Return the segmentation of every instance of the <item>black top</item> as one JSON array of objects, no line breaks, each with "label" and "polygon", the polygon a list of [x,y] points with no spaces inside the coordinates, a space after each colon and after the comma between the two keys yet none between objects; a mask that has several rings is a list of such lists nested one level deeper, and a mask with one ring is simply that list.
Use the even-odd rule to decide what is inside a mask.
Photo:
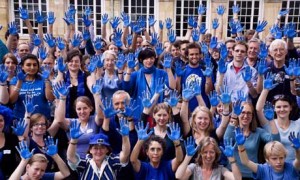
[{"label": "black top", "polygon": [[[20,162],[20,158],[15,146],[18,146],[18,140],[17,136],[14,135],[9,133],[4,133],[5,138],[5,142],[3,147],[0,148],[0,156],[1,154],[2,158],[0,158],[0,169],[4,175],[4,179],[8,179],[13,172],[16,168],[17,167],[19,162]],[[1,180],[3,177],[0,177]]]}]

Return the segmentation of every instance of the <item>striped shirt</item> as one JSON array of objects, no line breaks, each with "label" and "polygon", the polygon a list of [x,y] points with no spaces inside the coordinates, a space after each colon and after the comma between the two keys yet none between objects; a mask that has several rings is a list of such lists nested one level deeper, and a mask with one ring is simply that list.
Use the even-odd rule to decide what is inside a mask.
[{"label": "striped shirt", "polygon": [[[72,170],[77,170],[80,175],[80,179],[83,180],[115,180],[116,178],[116,174],[120,169],[120,168],[125,166],[128,164],[121,164],[119,154],[111,154],[104,159],[102,163],[100,168],[97,167],[95,162],[92,158],[91,155],[88,154],[84,160],[81,159],[77,164],[74,164],[69,161],[68,162]],[[79,157],[77,154],[77,158],[79,159]]]}]

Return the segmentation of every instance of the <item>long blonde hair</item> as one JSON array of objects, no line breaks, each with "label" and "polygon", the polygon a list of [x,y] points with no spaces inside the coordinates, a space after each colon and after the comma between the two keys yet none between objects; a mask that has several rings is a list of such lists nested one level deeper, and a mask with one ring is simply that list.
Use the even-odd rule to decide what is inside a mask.
[{"label": "long blonde hair", "polygon": [[196,132],[198,132],[198,129],[196,128],[196,124],[195,120],[197,113],[201,111],[208,114],[210,120],[209,125],[210,126],[206,129],[205,134],[209,134],[214,128],[213,121],[213,116],[209,109],[207,107],[203,106],[198,106],[193,112],[190,119],[190,124],[192,129],[193,135]]}]

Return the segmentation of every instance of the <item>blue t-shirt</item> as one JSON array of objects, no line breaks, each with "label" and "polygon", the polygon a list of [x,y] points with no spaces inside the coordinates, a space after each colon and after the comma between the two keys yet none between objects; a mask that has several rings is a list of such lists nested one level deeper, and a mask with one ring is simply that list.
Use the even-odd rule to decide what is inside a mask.
[{"label": "blue t-shirt", "polygon": [[[181,89],[183,89],[184,85],[188,84],[190,86],[197,81],[201,81],[201,94],[204,101],[207,107],[209,107],[210,106],[209,99],[205,92],[205,87],[206,79],[202,72],[201,66],[196,67],[198,68],[193,68],[188,65],[187,65],[185,69],[185,72],[181,78]],[[189,108],[191,112],[198,106],[198,102],[195,96],[189,102]]]},{"label": "blue t-shirt", "polygon": [[141,163],[140,171],[136,173],[135,172],[136,178],[136,179],[147,180],[170,180],[175,179],[175,172],[172,171],[171,159],[170,161],[166,161],[162,160],[160,163],[158,168],[156,168],[152,167],[150,163],[142,162]]},{"label": "blue t-shirt", "polygon": [[259,164],[258,166],[257,173],[253,173],[253,177],[256,179],[265,180],[299,180],[300,176],[299,171],[295,169],[293,165],[290,163],[286,163],[284,164],[284,168],[282,172],[276,172],[269,164],[265,163],[266,164]]},{"label": "blue t-shirt", "polygon": [[[23,102],[25,99],[26,95],[32,96],[33,103],[34,105],[38,105],[33,113],[40,113],[44,115],[49,119],[51,118],[50,115],[50,106],[47,99],[46,100],[45,91],[45,84],[43,79],[39,77],[38,76],[35,80],[31,81],[23,81],[22,86],[21,86],[18,98],[14,105],[13,112],[15,117],[19,118],[23,118],[25,113],[25,108]],[[17,77],[14,77],[10,82],[11,85],[16,85],[17,81]]]}]

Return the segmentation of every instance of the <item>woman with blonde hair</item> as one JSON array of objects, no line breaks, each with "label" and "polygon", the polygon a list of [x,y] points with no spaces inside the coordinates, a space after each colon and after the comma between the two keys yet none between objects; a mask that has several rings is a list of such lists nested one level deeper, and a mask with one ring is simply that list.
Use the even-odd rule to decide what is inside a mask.
[{"label": "woman with blonde hair", "polygon": [[[218,146],[216,140],[210,137],[206,137],[202,139],[198,147],[194,147],[194,140],[191,136],[185,144],[186,144],[186,151],[187,153],[184,160],[178,168],[176,172],[176,179],[189,179],[192,175],[192,179],[198,180],[213,179],[221,179],[225,177],[225,179],[236,180],[241,179],[241,175],[239,169],[233,156],[233,148],[232,141],[225,141],[226,147],[225,145],[225,149],[226,150],[222,149],[225,154],[228,158],[233,168],[232,172],[223,166],[218,164],[218,161],[221,155],[221,151]],[[194,155],[198,150],[198,154],[195,163],[188,164],[191,160]]]},{"label": "woman with blonde hair", "polygon": [[[38,179],[56,180],[63,179],[69,176],[70,172],[66,164],[65,163],[57,153],[57,140],[55,143],[52,137],[48,137],[47,142],[47,154],[53,158],[53,159],[56,163],[60,171],[52,173],[47,173],[46,170],[48,163],[48,161],[45,155],[41,154],[34,154],[33,156],[33,149],[31,153],[26,143],[26,142],[23,141],[19,143],[19,148],[17,148],[18,152],[19,152],[22,159],[20,163],[8,180],[24,179],[22,180],[33,179],[40,180]],[[25,171],[25,174],[22,173]]]},{"label": "woman with blonde hair", "polygon": [[[187,118],[188,120],[188,114],[185,112],[188,112],[188,106],[189,102],[188,101],[192,98],[192,90],[189,89],[191,88],[186,87],[183,91],[183,101],[180,113],[183,121],[183,133],[185,137],[192,136],[195,140],[197,145],[198,144],[199,144],[201,140],[205,138],[206,137],[212,137],[219,142],[219,140],[222,140],[225,131],[228,123],[229,121],[228,119],[222,120],[220,125],[216,129],[214,126],[213,119],[213,115],[210,110],[210,109],[206,107],[200,92],[199,94],[198,92],[196,97],[198,101],[199,105],[192,113],[190,118],[188,122]],[[223,104],[223,114],[228,114],[229,110],[230,100],[225,101],[225,99],[221,97],[221,100]],[[229,100],[231,95],[224,93],[220,96],[225,96],[225,95],[229,96]],[[187,91],[191,91],[190,93],[187,93]],[[199,89],[201,88],[197,88],[195,89]]]}]

